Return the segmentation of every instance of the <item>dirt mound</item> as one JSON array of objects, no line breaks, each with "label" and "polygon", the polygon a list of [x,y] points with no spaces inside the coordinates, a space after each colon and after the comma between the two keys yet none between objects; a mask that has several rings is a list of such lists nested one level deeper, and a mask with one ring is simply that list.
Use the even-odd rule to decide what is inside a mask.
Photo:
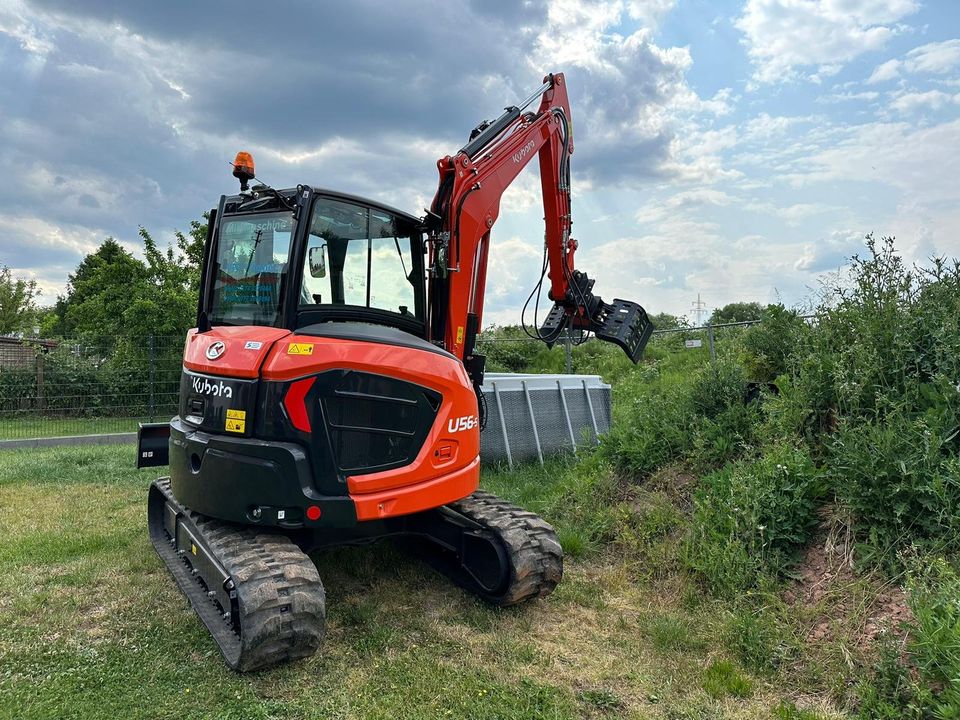
[{"label": "dirt mound", "polygon": [[819,643],[842,639],[864,654],[869,653],[877,637],[883,633],[904,633],[903,624],[912,619],[904,591],[897,581],[882,577],[877,573],[860,573],[855,569],[853,543],[849,524],[828,509],[824,511],[821,523],[794,571],[795,583],[784,592],[784,600],[811,619],[805,640],[810,643]]}]

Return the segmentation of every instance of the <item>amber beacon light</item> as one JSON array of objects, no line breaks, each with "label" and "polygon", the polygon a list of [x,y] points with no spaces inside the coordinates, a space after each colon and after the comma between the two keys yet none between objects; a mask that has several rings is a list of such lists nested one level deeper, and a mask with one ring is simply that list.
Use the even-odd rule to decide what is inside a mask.
[{"label": "amber beacon light", "polygon": [[239,179],[241,187],[241,191],[244,192],[248,190],[248,182],[255,177],[255,169],[253,157],[249,152],[241,151],[237,153],[233,165],[233,176]]}]

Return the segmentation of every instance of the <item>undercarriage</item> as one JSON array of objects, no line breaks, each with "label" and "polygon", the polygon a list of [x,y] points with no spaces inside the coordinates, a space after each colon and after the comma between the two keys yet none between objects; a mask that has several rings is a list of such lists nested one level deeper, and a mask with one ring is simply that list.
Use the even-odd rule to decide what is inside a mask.
[{"label": "undercarriage", "polygon": [[378,521],[361,522],[352,530],[285,530],[227,523],[192,512],[177,501],[166,477],[151,484],[148,508],[150,537],[156,549],[220,649],[228,666],[239,671],[252,671],[309,656],[319,648],[324,636],[326,593],[309,553],[333,545],[366,543],[389,537],[411,538],[429,564],[487,602],[497,606],[507,606],[550,594],[562,578],[562,551],[553,528],[536,515],[480,490],[455,503],[419,513]]}]

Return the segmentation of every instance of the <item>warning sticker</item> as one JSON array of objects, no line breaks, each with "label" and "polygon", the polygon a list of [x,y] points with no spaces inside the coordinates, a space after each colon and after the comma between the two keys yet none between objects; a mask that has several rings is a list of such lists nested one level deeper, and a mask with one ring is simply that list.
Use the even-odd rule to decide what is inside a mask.
[{"label": "warning sticker", "polygon": [[245,411],[241,410],[231,409],[227,409],[226,416],[228,419],[232,419],[245,420]]},{"label": "warning sticker", "polygon": [[287,355],[305,355],[309,356],[313,354],[314,344],[312,343],[289,343],[287,351]]},{"label": "warning sticker", "polygon": [[457,330],[456,342],[458,345],[462,343],[464,338],[464,326],[459,326]]},{"label": "warning sticker", "polygon": [[226,418],[225,430],[229,432],[242,433],[245,431],[245,420],[241,419]]},{"label": "warning sticker", "polygon": [[191,552],[193,555],[197,555],[198,551],[197,546],[193,543],[191,543]]}]

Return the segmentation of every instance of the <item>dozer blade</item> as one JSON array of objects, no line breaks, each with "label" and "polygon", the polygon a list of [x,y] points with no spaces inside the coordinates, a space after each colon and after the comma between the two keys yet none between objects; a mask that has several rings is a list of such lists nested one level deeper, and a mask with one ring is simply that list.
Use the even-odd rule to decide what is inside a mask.
[{"label": "dozer blade", "polygon": [[615,299],[611,305],[603,304],[600,322],[594,333],[598,339],[614,343],[621,347],[635,364],[639,361],[644,349],[652,334],[654,327],[643,308],[635,302],[619,299]]},{"label": "dozer blade", "polygon": [[170,488],[169,479],[163,478],[151,484],[148,502],[148,524],[152,544],[219,647],[227,664],[236,671],[250,671],[309,656],[315,652],[323,639],[325,618],[325,594],[316,568],[305,553],[286,536],[261,532],[211,519],[188,510],[177,501]]}]

